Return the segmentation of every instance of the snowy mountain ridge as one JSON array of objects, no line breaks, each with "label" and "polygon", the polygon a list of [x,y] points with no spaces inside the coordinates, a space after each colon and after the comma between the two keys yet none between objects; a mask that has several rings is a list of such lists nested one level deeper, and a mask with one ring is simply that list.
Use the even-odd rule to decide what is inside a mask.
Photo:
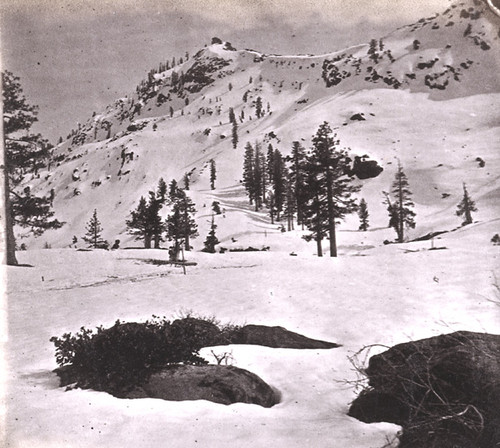
[{"label": "snowy mountain ridge", "polygon": [[[36,192],[48,195],[53,190],[56,216],[67,223],[60,230],[47,232],[42,238],[24,240],[29,247],[47,244],[62,247],[69,246],[73,235],[80,236],[93,209],[97,209],[108,240],[120,239],[128,243],[132,242],[125,229],[125,222],[140,197],[155,187],[161,176],[167,181],[191,173],[191,193],[199,211],[201,236],[205,231],[206,206],[216,199],[235,213],[247,216],[244,193],[240,183],[245,142],[263,141],[288,154],[295,139],[308,147],[312,135],[324,120],[329,122],[353,155],[369,155],[385,168],[379,177],[364,182],[359,197],[365,197],[371,209],[373,227],[386,227],[387,219],[381,193],[391,186],[397,158],[401,161],[410,180],[418,215],[414,237],[432,231],[451,229],[460,224],[453,210],[460,198],[462,182],[466,182],[479,207],[478,220],[490,220],[500,215],[496,199],[500,188],[500,160],[498,156],[500,101],[499,61],[495,55],[500,54],[499,20],[481,0],[457,2],[442,13],[401,28],[382,38],[326,55],[279,56],[263,54],[253,50],[237,50],[229,43],[217,39],[190,58],[168,69],[154,70],[137,88],[134,94],[120,99],[70,134],[68,139],[57,146],[46,170],[25,181]],[[232,107],[238,120],[239,143],[235,150],[232,146],[228,109]],[[209,192],[208,163],[213,158],[217,165],[217,189]],[[255,230],[254,223],[238,215],[240,233]],[[264,113],[258,118],[255,112],[256,100],[261,97]],[[228,240],[233,228],[220,224],[220,230]],[[358,227],[348,220],[345,229]],[[485,162],[482,168],[476,158]]]}]

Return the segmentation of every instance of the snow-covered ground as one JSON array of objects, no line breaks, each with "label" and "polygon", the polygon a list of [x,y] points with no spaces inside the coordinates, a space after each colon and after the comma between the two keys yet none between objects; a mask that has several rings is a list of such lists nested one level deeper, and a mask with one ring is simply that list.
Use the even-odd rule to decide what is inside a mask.
[{"label": "snow-covered ground", "polygon": [[[64,142],[57,147],[52,165],[24,179],[33,192],[47,197],[53,191],[55,216],[67,224],[38,238],[18,238],[30,250],[18,253],[19,262],[33,267],[10,267],[2,274],[8,289],[4,312],[8,316],[4,384],[5,447],[35,448],[280,447],[379,448],[396,444],[397,425],[365,424],[346,416],[355,394],[352,383],[357,377],[348,357],[370,344],[388,345],[460,330],[500,333],[500,296],[494,284],[500,282],[500,246],[491,245],[491,237],[500,232],[500,125],[500,97],[497,23],[487,16],[473,21],[473,37],[489,40],[489,51],[471,39],[462,7],[399,30],[377,44],[393,51],[394,63],[386,54],[376,67],[379,72],[401,76],[401,89],[365,81],[372,64],[367,45],[350,48],[336,65],[354,72],[337,86],[327,88],[322,77],[324,56],[264,56],[252,51],[229,52],[213,44],[200,53],[203,60],[215,56],[232,60],[208,87],[161,104],[154,97],[132,123],[146,127],[123,133],[130,122],[117,119],[132,96],[96,115],[85,125],[86,143]],[[58,388],[52,338],[85,327],[110,326],[116,321],[144,321],[154,315],[172,317],[187,310],[216,317],[224,322],[278,325],[313,338],[340,343],[343,347],[330,350],[289,350],[252,346],[217,347],[217,351],[231,351],[236,366],[252,371],[281,392],[283,401],[269,409],[243,404],[226,406],[203,401],[169,402],[156,399],[124,400],[99,392]],[[368,203],[371,229],[359,233],[356,214],[338,227],[339,259],[315,257],[315,242],[305,243],[299,231],[281,233],[265,213],[251,210],[241,182],[244,145],[258,141],[288,154],[294,139],[310,149],[311,137],[326,119],[353,156],[366,154],[385,168],[379,177],[362,181],[361,197]],[[122,247],[138,245],[126,231],[125,222],[141,197],[156,186],[161,176],[168,182],[192,172],[190,195],[196,205],[199,234],[187,259],[199,263],[186,271],[150,262],[169,258],[166,250],[127,250],[82,252],[68,247],[85,232],[85,225],[96,208],[108,242],[120,238]],[[450,231],[434,240],[385,246],[381,243],[396,236],[390,228],[382,192],[390,190],[399,159],[407,175],[415,204],[417,226],[407,235],[412,238],[438,231]],[[218,238],[224,248],[271,247],[269,252],[231,252],[210,255],[200,252],[211,222],[213,200],[219,201],[224,214],[215,216]],[[454,210],[462,197],[463,181],[477,206],[473,224],[462,228]],[[425,88],[426,74],[438,74],[450,63],[462,73],[443,90]],[[233,149],[228,112],[230,106],[240,119],[238,148]],[[208,162],[213,159],[217,166],[216,190],[210,190]],[[259,95],[268,110],[263,118],[256,118],[254,103]],[[105,130],[97,124],[104,117],[113,125],[113,134],[104,140]],[[438,58],[440,62],[429,72],[417,66]],[[360,73],[355,75],[355,58],[363,58]],[[362,113],[365,121],[352,120],[353,115]],[[194,58],[176,70],[190,68]],[[208,348],[202,353],[215,362]]]},{"label": "snow-covered ground", "polygon": [[[399,427],[387,423],[365,424],[345,415],[356,391],[347,382],[357,378],[348,358],[367,344],[389,345],[458,330],[500,333],[500,297],[495,295],[494,278],[500,279],[499,248],[488,242],[500,222],[496,220],[471,225],[435,240],[434,246],[448,249],[430,251],[431,241],[386,246],[371,244],[382,239],[385,229],[362,232],[339,232],[339,259],[313,257],[314,243],[301,243],[297,234],[261,231],[247,232],[236,244],[268,244],[270,252],[207,254],[192,251],[187,258],[198,263],[183,274],[180,268],[153,265],[147,261],[168,258],[166,250],[128,250],[81,252],[71,249],[34,250],[18,253],[19,261],[34,267],[8,267],[8,339],[6,345],[6,438],[3,447],[107,447],[328,447],[379,448],[392,441]],[[184,309],[204,315],[214,315],[223,322],[280,325],[310,337],[341,343],[341,348],[326,350],[296,350],[249,346],[217,347],[217,351],[231,351],[236,366],[252,371],[281,392],[282,402],[270,409],[244,404],[226,406],[204,401],[169,402],[156,399],[118,399],[100,391],[59,389],[53,346],[48,339],[82,327],[111,326],[115,320],[143,321],[154,315],[172,317]],[[297,256],[290,256],[291,247],[298,247]],[[209,349],[202,351],[215,364]]]}]

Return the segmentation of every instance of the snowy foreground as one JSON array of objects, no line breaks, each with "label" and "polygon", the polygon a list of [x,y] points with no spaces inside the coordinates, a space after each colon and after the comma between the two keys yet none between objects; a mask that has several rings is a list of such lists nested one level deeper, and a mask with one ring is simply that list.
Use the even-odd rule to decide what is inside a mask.
[{"label": "snowy foreground", "polygon": [[[395,435],[399,428],[391,424],[365,424],[345,415],[356,391],[346,382],[357,378],[347,357],[369,344],[393,344],[460,330],[500,333],[500,308],[493,284],[499,278],[499,247],[488,243],[499,221],[473,225],[435,240],[434,244],[448,249],[430,251],[431,241],[385,246],[360,245],[360,232],[340,232],[339,259],[313,257],[313,244],[302,243],[296,257],[288,256],[297,235],[274,234],[270,252],[213,254],[189,253],[188,258],[199,263],[184,275],[181,268],[146,263],[147,259],[166,260],[167,251],[132,250],[77,252],[73,248],[19,252],[19,261],[35,267],[8,268],[8,324],[6,392],[6,440],[2,446],[13,447],[216,447],[304,447],[377,448],[396,445]],[[84,327],[111,326],[115,320],[143,321],[154,315],[173,317],[184,309],[204,315],[214,315],[223,322],[279,325],[313,338],[342,343],[343,347],[329,350],[297,350],[247,346],[216,347],[218,351],[231,351],[236,366],[254,372],[282,393],[282,402],[270,409],[244,403],[226,406],[204,401],[168,402],[157,399],[121,400],[107,394],[88,390],[65,391],[52,371],[56,366],[53,347],[48,338]],[[215,362],[208,348],[202,353]]]}]

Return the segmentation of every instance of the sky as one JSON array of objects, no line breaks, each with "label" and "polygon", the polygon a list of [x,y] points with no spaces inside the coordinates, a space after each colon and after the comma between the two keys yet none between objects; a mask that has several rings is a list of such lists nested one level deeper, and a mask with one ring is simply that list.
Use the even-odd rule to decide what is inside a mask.
[{"label": "sky", "polygon": [[55,143],[60,136],[65,136],[80,122],[85,122],[94,111],[99,112],[116,99],[132,92],[148,71],[160,62],[183,56],[187,52],[194,54],[215,36],[230,42],[237,48],[250,48],[267,53],[289,54],[304,53],[322,54],[380,37],[398,27],[444,10],[449,6],[450,0],[256,0],[73,0],[2,0],[0,20],[2,68],[20,76],[24,91],[30,103],[39,105],[39,120],[32,129]]}]

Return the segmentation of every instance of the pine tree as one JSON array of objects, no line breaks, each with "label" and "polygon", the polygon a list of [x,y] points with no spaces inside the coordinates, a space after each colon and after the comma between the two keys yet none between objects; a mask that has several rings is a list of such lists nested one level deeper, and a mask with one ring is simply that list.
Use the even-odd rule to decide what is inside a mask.
[{"label": "pine tree", "polygon": [[211,190],[213,190],[215,189],[216,171],[216,164],[214,159],[211,159],[210,162],[210,182]]},{"label": "pine tree", "polygon": [[274,152],[272,160],[273,166],[272,186],[274,197],[274,205],[276,212],[276,219],[280,221],[282,212],[286,197],[286,193],[285,182],[286,175],[284,162],[280,151],[276,149]]},{"label": "pine tree", "polygon": [[254,178],[255,206],[255,210],[258,211],[262,207],[263,197],[263,182],[265,166],[265,162],[261,148],[261,144],[258,142],[255,143],[254,162]]},{"label": "pine tree", "polygon": [[190,187],[190,175],[189,173],[185,173],[183,177],[184,189],[188,191]]},{"label": "pine tree", "polygon": [[174,178],[170,183],[168,189],[168,204],[171,205],[180,197],[181,193],[181,191],[176,180]]},{"label": "pine tree", "polygon": [[196,223],[193,216],[196,212],[192,201],[183,190],[178,189],[175,195],[171,213],[167,218],[167,236],[169,240],[173,240],[176,247],[184,241],[185,250],[190,250],[190,238],[194,238],[198,235]]},{"label": "pine tree", "polygon": [[416,215],[412,208],[415,206],[411,199],[412,194],[409,188],[408,179],[399,161],[398,162],[398,167],[392,187],[392,193],[394,197],[393,201],[391,201],[389,194],[385,193],[388,210],[390,219],[389,226],[395,229],[397,236],[397,242],[401,243],[404,242],[404,232],[405,228],[415,228],[415,223],[414,219]]},{"label": "pine tree", "polygon": [[163,178],[160,178],[158,184],[156,194],[157,199],[159,200],[162,205],[166,203],[167,199],[167,185]]},{"label": "pine tree", "polygon": [[458,204],[456,214],[458,216],[464,215],[465,220],[461,225],[467,225],[472,223],[473,221],[471,213],[477,211],[477,209],[474,202],[469,195],[465,183],[463,183],[463,197],[460,203]]},{"label": "pine tree", "polygon": [[201,250],[204,252],[211,253],[215,253],[215,247],[218,243],[219,245],[219,240],[217,239],[215,231],[217,227],[214,222],[214,217],[212,214],[212,218],[210,230],[206,239],[204,243],[204,248]]},{"label": "pine tree", "polygon": [[308,195],[303,211],[303,222],[311,233],[303,237],[307,241],[315,240],[317,245],[317,253],[318,257],[323,257],[322,244],[322,240],[327,236],[328,224],[328,213],[326,196],[323,192],[324,186],[317,172],[317,168],[313,163],[308,166],[305,182]]},{"label": "pine tree", "polygon": [[368,211],[367,204],[364,198],[362,198],[359,205],[358,214],[360,221],[359,230],[363,231],[367,230],[369,226],[369,222],[368,219],[369,215]]},{"label": "pine tree", "polygon": [[246,142],[243,167],[243,183],[246,191],[249,197],[250,204],[253,204],[255,197],[254,167],[254,150],[250,142]]},{"label": "pine tree", "polygon": [[303,211],[307,197],[307,192],[305,191],[306,165],[307,159],[305,150],[299,141],[294,141],[292,145],[292,155],[286,159],[290,162],[290,176],[291,186],[296,205],[295,207],[297,212],[297,223],[303,227]]},{"label": "pine tree", "polygon": [[237,148],[238,140],[238,126],[236,120],[232,123],[232,143],[233,149],[235,149]]},{"label": "pine tree", "polygon": [[148,227],[152,237],[154,244],[154,248],[160,248],[160,244],[163,240],[162,235],[166,228],[161,216],[160,215],[160,211],[162,207],[163,203],[161,199],[159,199],[153,191],[149,191],[149,200],[147,206],[147,212],[146,216]]},{"label": "pine tree", "polygon": [[259,95],[256,100],[255,107],[256,114],[257,118],[260,118],[263,114],[262,103],[262,99]]},{"label": "pine tree", "polygon": [[232,123],[236,121],[234,110],[231,106],[229,109],[229,119],[230,123]]},{"label": "pine tree", "polygon": [[274,174],[275,170],[274,161],[274,149],[271,143],[270,145],[269,143],[268,148],[266,162],[266,170],[267,176],[269,180],[271,186],[274,182]]},{"label": "pine tree", "polygon": [[[338,148],[340,142],[336,139],[336,135],[332,135],[332,131],[328,123],[324,121],[313,138],[313,147],[308,162],[308,187],[309,200],[307,204],[306,225],[309,229],[313,228],[313,235],[318,245],[318,256],[322,256],[321,241],[326,234],[330,240],[330,257],[337,257],[336,236],[336,220],[344,218],[346,214],[354,212],[357,208],[355,201],[351,196],[355,192],[359,191],[359,187],[351,184],[352,179],[345,174],[347,170],[348,162],[347,151]],[[325,223],[325,213],[327,219]]]},{"label": "pine tree", "polygon": [[103,230],[100,222],[97,216],[97,211],[95,208],[93,214],[86,226],[86,234],[81,238],[90,245],[88,247],[97,248],[102,247],[106,244],[101,235]]},{"label": "pine tree", "polygon": [[23,92],[19,78],[8,71],[4,71],[2,75],[3,117],[4,139],[5,151],[0,151],[0,165],[2,169],[4,193],[2,214],[6,238],[5,263],[9,265],[17,265],[15,250],[14,224],[27,228],[36,235],[42,234],[46,230],[60,227],[64,224],[53,218],[54,214],[51,208],[50,198],[40,197],[35,196],[29,189],[19,187],[27,172],[37,173],[38,169],[46,164],[52,146],[39,135],[29,134],[30,127],[37,119],[38,107],[28,104]]},{"label": "pine tree", "polygon": [[150,225],[149,220],[148,206],[145,198],[142,196],[136,209],[132,211],[130,219],[126,220],[126,224],[128,233],[134,235],[136,240],[144,240],[144,248],[151,248],[151,243],[153,234],[152,229]]},{"label": "pine tree", "polygon": [[285,215],[287,219],[287,230],[290,231],[294,229],[293,220],[294,215],[296,208],[296,202],[294,194],[293,181],[288,170],[286,172],[285,186],[286,198],[284,209]]}]

